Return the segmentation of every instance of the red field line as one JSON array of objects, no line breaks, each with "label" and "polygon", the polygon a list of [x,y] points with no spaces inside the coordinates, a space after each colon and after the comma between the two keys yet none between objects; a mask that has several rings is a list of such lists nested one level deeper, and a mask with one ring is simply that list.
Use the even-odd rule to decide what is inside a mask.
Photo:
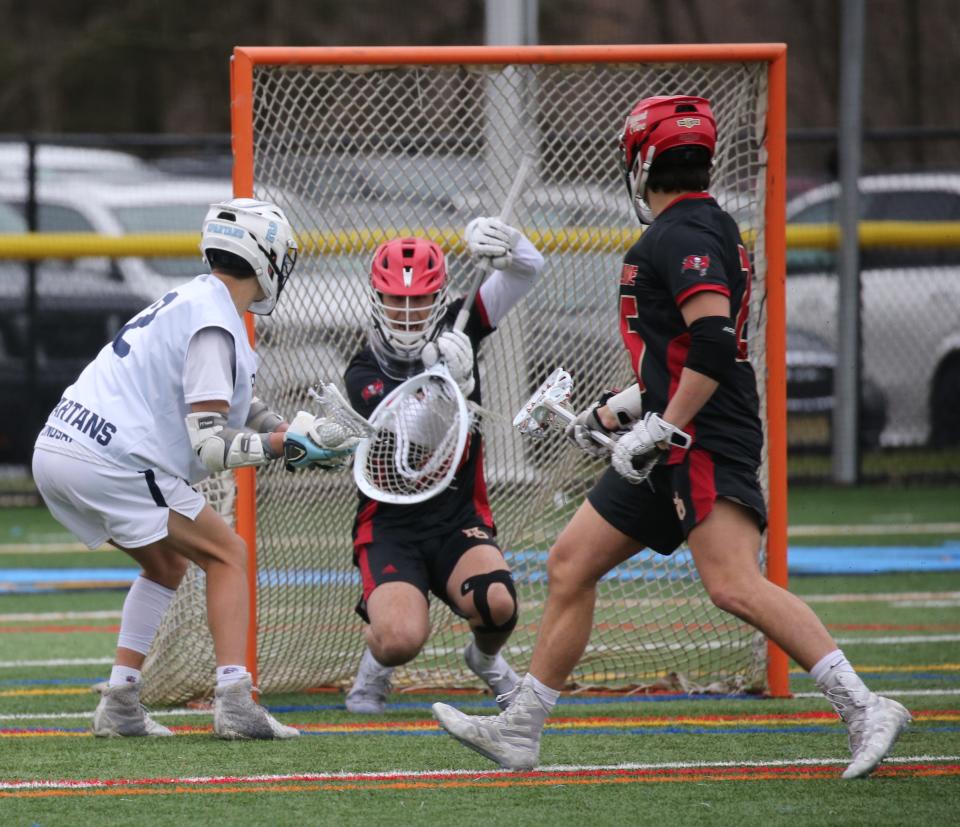
[{"label": "red field line", "polygon": [[[30,798],[190,794],[208,794],[391,790],[537,787],[561,784],[579,786],[642,783],[670,783],[720,781],[762,781],[777,780],[806,781],[838,778],[840,769],[837,765],[802,765],[735,767],[694,767],[684,768],[509,772],[488,773],[482,776],[455,776],[436,774],[345,776],[319,781],[298,780],[295,776],[281,777],[272,783],[256,777],[247,780],[240,778],[185,779],[162,778],[146,779],[115,779],[99,781],[61,781],[57,784],[100,784],[100,787],[0,790],[0,798]],[[952,777],[960,776],[960,763],[941,764],[918,762],[880,767],[873,776],[887,778]]]}]

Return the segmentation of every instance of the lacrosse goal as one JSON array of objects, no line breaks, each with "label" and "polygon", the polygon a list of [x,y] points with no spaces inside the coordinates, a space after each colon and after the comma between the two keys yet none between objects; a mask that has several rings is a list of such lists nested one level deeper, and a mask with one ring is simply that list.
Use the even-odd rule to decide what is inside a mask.
[{"label": "lacrosse goal", "polygon": [[[639,233],[618,167],[617,144],[624,117],[637,98],[657,94],[696,94],[710,99],[720,127],[712,193],[740,222],[755,268],[749,333],[767,436],[762,475],[771,514],[762,560],[770,579],[786,582],[784,234],[785,120],[785,45],[752,44],[683,46],[364,48],[236,48],[231,64],[235,193],[279,202],[300,234],[301,258],[274,315],[250,323],[261,358],[257,392],[290,418],[298,408],[312,409],[306,390],[319,379],[341,383],[347,360],[364,342],[364,280],[375,245],[400,234],[427,235],[447,250],[455,295],[473,273],[460,234],[470,217],[497,212],[522,152],[533,152],[537,163],[515,207],[514,221],[543,252],[548,263],[538,286],[487,341],[481,354],[487,487],[502,546],[514,571],[521,603],[520,622],[505,654],[520,673],[528,664],[546,590],[545,559],[550,544],[602,468],[561,439],[528,442],[511,428],[513,414],[554,367],[564,366],[575,379],[573,402],[578,409],[604,387],[631,381],[615,318],[621,257]],[[347,686],[352,679],[363,645],[354,605],[360,593],[350,536],[356,496],[351,473],[290,473],[277,465],[210,481],[206,490],[248,540],[254,612],[249,647],[262,691],[292,691],[320,685]],[[764,690],[787,695],[787,658],[748,626],[712,607],[683,548],[668,559],[643,551],[602,581],[591,644],[571,679],[577,686],[634,687],[657,684],[696,691]],[[193,568],[174,599],[146,665],[146,702],[175,702],[209,693],[215,680],[212,647],[205,625],[203,575]],[[478,686],[461,659],[468,627],[434,599],[431,637],[423,654],[394,675],[396,687]]]}]

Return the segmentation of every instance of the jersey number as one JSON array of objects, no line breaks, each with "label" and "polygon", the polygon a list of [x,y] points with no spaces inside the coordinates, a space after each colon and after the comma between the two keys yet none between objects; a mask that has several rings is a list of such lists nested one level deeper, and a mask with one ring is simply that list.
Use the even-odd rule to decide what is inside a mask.
[{"label": "jersey number", "polygon": [[636,328],[638,313],[636,296],[621,295],[620,300],[620,326],[622,338],[630,354],[631,361],[641,393],[646,390],[641,375],[642,360],[645,352],[645,342]]},{"label": "jersey number", "polygon": [[172,302],[178,296],[177,292],[173,291],[168,293],[143,311],[143,315],[138,316],[123,326],[114,337],[112,345],[114,351],[121,359],[130,353],[130,344],[122,338],[125,332],[132,329],[145,327],[151,323],[161,309]]},{"label": "jersey number", "polygon": [[736,320],[737,353],[736,357],[737,361],[748,361],[748,325],[752,279],[749,258],[746,250],[741,243],[738,247],[742,273],[744,277],[744,290]]}]

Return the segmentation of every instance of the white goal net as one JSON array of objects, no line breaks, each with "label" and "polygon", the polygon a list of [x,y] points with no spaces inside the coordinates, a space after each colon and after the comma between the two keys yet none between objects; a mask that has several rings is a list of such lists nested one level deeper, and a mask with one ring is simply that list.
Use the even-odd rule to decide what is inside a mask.
[{"label": "white goal net", "polygon": [[[455,295],[474,271],[461,240],[463,226],[475,215],[496,213],[524,151],[535,154],[536,166],[516,205],[514,221],[543,253],[547,264],[537,287],[485,343],[481,352],[486,480],[501,545],[514,572],[521,605],[519,624],[504,653],[519,673],[528,665],[546,592],[546,550],[602,469],[556,435],[539,443],[524,440],[510,427],[513,414],[554,367],[563,366],[575,377],[574,405],[579,409],[604,388],[632,381],[617,325],[617,291],[622,255],[640,233],[619,171],[617,145],[624,118],[636,99],[653,94],[697,94],[711,100],[720,132],[712,192],[741,223],[754,263],[751,351],[763,395],[766,262],[764,252],[767,80],[766,62],[675,62],[535,64],[255,65],[253,77],[253,182],[255,194],[282,204],[301,239],[301,258],[273,316],[257,318],[258,394],[291,419],[298,408],[313,409],[305,391],[320,379],[340,384],[349,357],[365,343],[365,284],[371,252],[379,242],[400,235],[426,235],[445,247]],[[277,463],[257,473],[257,605],[259,686],[265,693],[350,684],[363,648],[360,620],[352,610],[360,594],[359,574],[352,564],[351,528],[357,498],[350,473],[286,472]],[[570,679],[578,687],[662,686],[711,691],[761,689],[765,682],[766,643],[753,629],[710,605],[685,548],[668,558],[643,551],[602,580],[590,646]],[[214,682],[214,659],[205,624],[204,577],[194,567],[175,597],[147,663],[145,701],[164,704],[210,693]],[[394,675],[396,688],[480,686],[462,662],[468,627],[435,597],[431,605],[432,634],[422,654]],[[234,508],[229,475],[208,487],[229,518]]]}]

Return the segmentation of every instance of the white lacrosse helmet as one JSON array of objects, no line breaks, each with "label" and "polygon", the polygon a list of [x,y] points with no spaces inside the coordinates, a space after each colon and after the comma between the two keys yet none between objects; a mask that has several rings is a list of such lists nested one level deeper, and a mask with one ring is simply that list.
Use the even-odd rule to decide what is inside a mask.
[{"label": "white lacrosse helmet", "polygon": [[227,202],[212,204],[203,222],[200,247],[204,260],[211,269],[224,262],[223,252],[240,259],[248,264],[257,278],[265,297],[250,304],[249,311],[266,316],[272,312],[283,289],[286,279],[291,275],[297,259],[298,249],[290,223],[281,209],[272,203],[250,198],[235,198]]},{"label": "white lacrosse helmet", "polygon": [[[421,355],[424,345],[438,334],[446,311],[447,275],[444,253],[435,242],[420,237],[405,237],[391,240],[378,246],[371,261],[368,289],[371,306],[370,345],[381,367],[395,378],[404,378],[422,370]],[[403,299],[403,307],[389,308],[384,301],[384,295]],[[429,304],[411,307],[410,298],[430,296]]]}]

